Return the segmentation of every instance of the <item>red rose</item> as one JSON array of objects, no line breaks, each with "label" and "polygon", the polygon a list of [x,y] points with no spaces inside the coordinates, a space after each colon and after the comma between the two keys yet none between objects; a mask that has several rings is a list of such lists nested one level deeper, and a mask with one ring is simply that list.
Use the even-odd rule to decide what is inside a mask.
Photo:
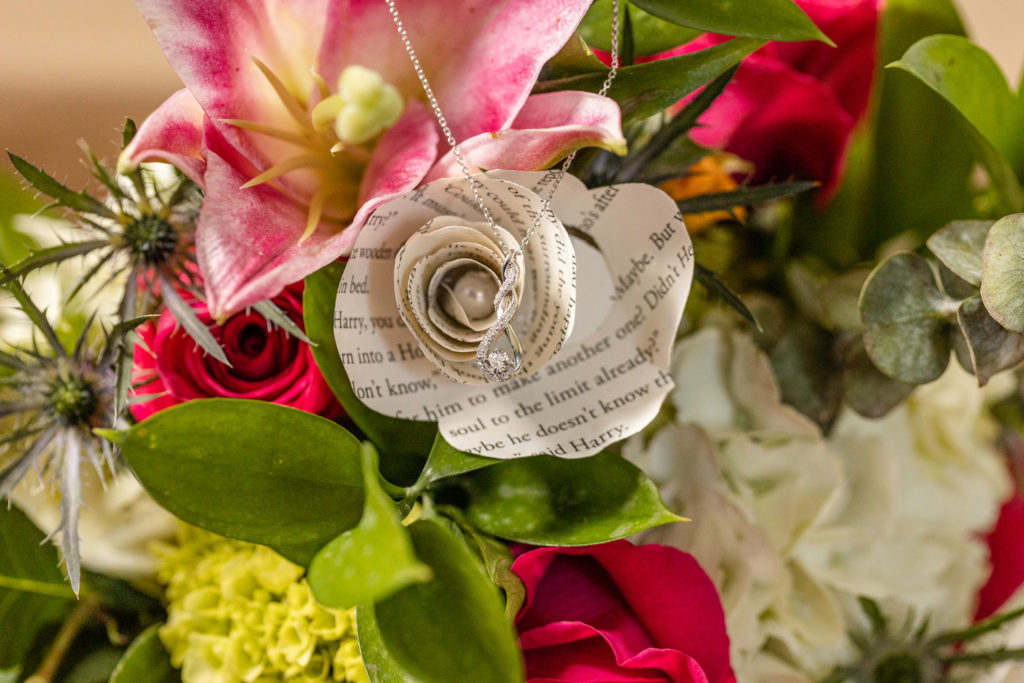
[{"label": "red rose", "polygon": [[[848,144],[855,127],[867,111],[876,65],[879,0],[795,0],[820,29],[836,43],[835,49],[821,42],[771,42],[744,60],[729,86],[702,117],[692,135],[699,144],[724,149],[755,164],[754,181],[783,180],[796,177],[818,180],[824,184],[822,198],[828,198],[837,186],[844,168]],[[693,52],[727,40],[724,36],[706,35],[671,51],[636,61],[647,61]]]},{"label": "red rose", "polygon": [[[133,376],[136,400],[153,397],[130,407],[135,419],[142,420],[159,411],[187,400],[217,397],[257,399],[294,407],[332,419],[342,417],[342,409],[320,373],[308,345],[271,325],[257,312],[242,312],[229,317],[223,325],[214,325],[205,304],[197,301],[192,305],[199,319],[208,326],[225,351],[232,366],[224,365],[204,352],[181,327],[173,315],[166,309],[154,323],[147,323],[140,328],[140,343],[135,346]],[[302,282],[287,287],[273,302],[298,324],[302,325]]]},{"label": "red rose", "polygon": [[624,540],[583,548],[539,548],[518,556],[511,569],[526,586],[526,601],[516,620],[529,683],[582,682],[624,683],[658,681],[716,683],[735,681],[729,662],[729,645],[722,606],[714,585],[693,557],[676,549],[655,544],[636,546]]},{"label": "red rose", "polygon": [[975,616],[975,620],[982,620],[996,613],[1024,582],[1024,543],[1022,543],[1021,532],[1024,527],[1024,499],[1018,491],[1002,508],[995,526],[986,538],[990,552],[991,575],[979,594],[979,602]]}]

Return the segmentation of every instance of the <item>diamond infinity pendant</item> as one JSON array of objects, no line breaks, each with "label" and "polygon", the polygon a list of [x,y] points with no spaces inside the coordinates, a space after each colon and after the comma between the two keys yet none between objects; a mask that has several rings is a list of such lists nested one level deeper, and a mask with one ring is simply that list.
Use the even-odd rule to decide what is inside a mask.
[{"label": "diamond infinity pendant", "polygon": [[[494,297],[494,305],[497,318],[481,340],[476,355],[476,363],[481,372],[489,382],[505,382],[521,369],[523,362],[522,348],[517,336],[510,324],[518,309],[518,299],[514,291],[519,275],[519,269],[510,253],[502,267],[502,281]],[[502,341],[502,337],[511,351],[497,347]]]}]

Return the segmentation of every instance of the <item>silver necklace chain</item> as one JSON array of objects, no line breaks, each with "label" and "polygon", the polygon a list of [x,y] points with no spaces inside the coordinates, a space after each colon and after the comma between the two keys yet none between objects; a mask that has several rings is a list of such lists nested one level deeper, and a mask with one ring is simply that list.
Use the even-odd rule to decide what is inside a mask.
[{"label": "silver necklace chain", "polygon": [[[524,250],[544,215],[548,213],[551,200],[577,154],[575,150],[566,157],[531,224],[518,245],[507,245],[480,193],[478,182],[471,172],[430,84],[399,14],[395,0],[385,0],[401,40],[452,153],[467,181],[480,209],[505,256],[501,277],[502,281],[494,300],[496,320],[481,340],[476,355],[476,364],[486,379],[495,382],[506,381],[519,371],[523,364],[522,347],[510,323],[518,308],[518,298],[513,290],[520,275],[516,259]],[[619,0],[612,0],[611,43],[611,66],[598,94],[605,97],[618,71],[619,65]],[[512,357],[504,351],[491,349],[503,335],[512,351]]]}]

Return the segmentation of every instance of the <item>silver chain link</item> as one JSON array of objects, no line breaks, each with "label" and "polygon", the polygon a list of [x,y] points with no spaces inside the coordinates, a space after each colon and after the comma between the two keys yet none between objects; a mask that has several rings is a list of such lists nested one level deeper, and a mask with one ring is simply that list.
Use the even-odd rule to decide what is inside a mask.
[{"label": "silver chain link", "polygon": [[[389,9],[398,33],[435,115],[456,160],[467,180],[478,204],[500,245],[507,248],[494,220],[482,199],[478,186],[435,96],[401,19],[394,0],[385,0]],[[565,159],[540,209],[520,243],[506,253],[506,260],[510,261],[523,251],[539,224],[541,219],[548,211],[551,200],[577,153],[573,151]],[[619,0],[612,0],[611,47],[611,66],[606,78],[598,93],[601,97],[606,95],[618,71],[619,65]]]}]

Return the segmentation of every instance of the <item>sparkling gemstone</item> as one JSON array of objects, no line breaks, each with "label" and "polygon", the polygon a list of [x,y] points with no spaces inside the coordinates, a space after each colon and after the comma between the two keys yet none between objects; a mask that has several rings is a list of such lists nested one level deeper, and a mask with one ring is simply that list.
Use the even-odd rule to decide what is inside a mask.
[{"label": "sparkling gemstone", "polygon": [[490,352],[488,356],[488,364],[497,372],[502,372],[514,362],[508,352],[502,349],[498,349]]}]

